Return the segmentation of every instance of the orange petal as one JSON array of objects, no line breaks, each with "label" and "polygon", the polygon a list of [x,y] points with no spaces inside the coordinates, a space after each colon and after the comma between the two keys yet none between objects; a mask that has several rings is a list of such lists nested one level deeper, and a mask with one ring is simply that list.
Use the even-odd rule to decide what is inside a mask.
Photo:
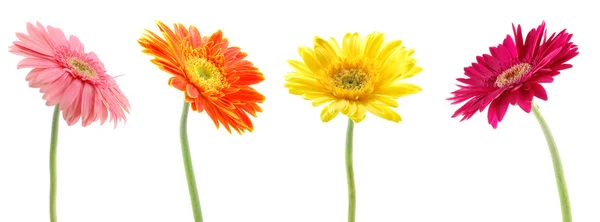
[{"label": "orange petal", "polygon": [[187,84],[186,89],[186,94],[191,98],[198,98],[199,94],[200,94],[198,90],[195,86],[191,84]]},{"label": "orange petal", "polygon": [[174,87],[182,91],[185,91],[186,89],[187,84],[188,84],[186,80],[180,77],[171,77],[169,80],[169,85]]}]

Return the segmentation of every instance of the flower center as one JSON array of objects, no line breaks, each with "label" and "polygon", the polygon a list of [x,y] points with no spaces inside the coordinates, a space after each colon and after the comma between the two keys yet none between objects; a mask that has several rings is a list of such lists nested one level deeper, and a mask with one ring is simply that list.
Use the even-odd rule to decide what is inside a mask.
[{"label": "flower center", "polygon": [[364,88],[367,82],[368,78],[368,74],[364,70],[360,69],[343,69],[333,75],[333,82],[336,87],[347,90],[356,91],[360,90]]},{"label": "flower center", "polygon": [[88,77],[96,77],[97,75],[96,71],[87,63],[79,58],[72,57],[67,59],[67,63],[74,69],[79,73],[84,75]]},{"label": "flower center", "polygon": [[205,91],[209,91],[221,89],[223,85],[222,78],[223,77],[219,69],[212,63],[202,58],[196,57],[191,57],[187,59],[185,66],[188,76],[189,81],[201,89]]},{"label": "flower center", "polygon": [[531,65],[527,63],[519,63],[506,70],[499,75],[496,80],[494,84],[497,87],[501,88],[516,82],[518,81],[532,69],[532,65]]}]

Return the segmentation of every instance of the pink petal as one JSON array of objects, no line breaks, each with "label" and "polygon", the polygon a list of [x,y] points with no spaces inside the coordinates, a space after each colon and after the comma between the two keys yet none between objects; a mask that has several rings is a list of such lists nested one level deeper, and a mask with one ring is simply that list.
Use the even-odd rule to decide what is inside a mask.
[{"label": "pink petal", "polygon": [[[130,104],[127,98],[118,87],[114,86],[116,87],[111,87],[110,90],[111,91],[121,107],[122,108],[127,112],[129,113],[130,108]],[[125,117],[124,115],[123,118]]]},{"label": "pink petal", "polygon": [[66,37],[61,29],[55,28],[51,26],[47,26],[48,34],[48,35],[52,42],[55,46],[67,46],[68,44]]},{"label": "pink petal", "polygon": [[60,65],[53,61],[45,59],[39,58],[24,58],[18,63],[17,67],[18,69],[25,68],[58,68],[61,66]]},{"label": "pink petal", "polygon": [[62,111],[66,113],[67,113],[66,118],[64,114],[63,116],[69,126],[73,125],[77,123],[81,116],[81,93],[80,93],[76,95],[76,96],[73,103],[71,105],[66,112],[64,110]]},{"label": "pink petal", "polygon": [[[76,104],[80,102],[75,100],[80,96],[82,89],[82,81],[78,79],[75,79],[65,90],[63,94],[60,102],[60,106],[65,109],[62,110],[70,110],[72,105],[78,105]],[[67,119],[66,116],[65,119]]]},{"label": "pink petal", "polygon": [[82,119],[82,123],[84,127],[89,125],[93,122],[94,114],[93,110],[94,111],[93,107],[94,103],[93,98],[94,100],[94,87],[91,85],[87,83],[83,83],[83,87],[81,99],[81,107]]},{"label": "pink petal", "polygon": [[70,84],[73,80],[73,78],[69,75],[68,74],[64,74],[64,75],[53,83],[51,88],[50,86],[48,90],[45,90],[45,92],[42,98],[46,100],[46,105],[49,106],[53,106],[59,103],[62,97],[62,95],[65,90]]},{"label": "pink petal", "polygon": [[41,45],[47,45],[46,39],[45,36],[46,31],[42,25],[38,23],[39,26],[37,27],[32,24],[33,23],[28,22],[26,25],[26,26],[29,36],[31,36],[33,40],[34,40]]},{"label": "pink petal", "polygon": [[97,121],[100,120],[100,124],[102,125],[107,120],[108,116],[108,111],[105,104],[99,89],[96,89],[95,92],[94,102],[95,116],[93,121]]},{"label": "pink petal", "polygon": [[114,122],[116,128],[117,121],[119,117],[125,116],[122,109],[120,107],[118,103],[113,95],[111,95],[111,92],[105,89],[101,89],[99,90],[104,99],[104,103],[106,106],[110,115],[110,121]]},{"label": "pink petal", "polygon": [[21,47],[26,48],[39,53],[46,55],[53,55],[54,51],[52,47],[46,44],[42,44],[37,40],[33,39],[29,36],[23,33],[16,33],[17,38],[22,42],[17,41],[13,42],[13,44]]},{"label": "pink petal", "polygon": [[71,49],[77,52],[81,53],[85,53],[84,48],[84,46],[76,36],[72,35],[71,35],[69,39],[69,45]]},{"label": "pink petal", "polygon": [[47,68],[49,69],[45,69],[41,72],[39,74],[36,79],[38,81],[36,82],[45,83],[50,83],[54,81],[60,77],[64,74],[64,70],[61,68]]},{"label": "pink petal", "polygon": [[36,81],[38,76],[40,72],[44,70],[45,69],[39,68],[35,68],[33,69],[26,75],[25,80],[28,81]]},{"label": "pink petal", "polygon": [[13,54],[22,56],[27,57],[38,57],[50,60],[54,59],[55,58],[51,55],[44,54],[40,52],[39,52],[22,46],[17,43],[16,44],[9,46],[9,52],[13,53]]}]

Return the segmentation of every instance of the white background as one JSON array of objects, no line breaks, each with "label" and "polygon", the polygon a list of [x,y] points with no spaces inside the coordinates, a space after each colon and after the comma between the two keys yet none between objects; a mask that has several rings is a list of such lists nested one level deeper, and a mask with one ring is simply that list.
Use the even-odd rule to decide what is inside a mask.
[{"label": "white background", "polygon": [[[8,47],[16,38],[13,32],[26,32],[25,23],[37,21],[60,28],[66,33],[77,35],[88,49],[97,53],[111,75],[127,74],[116,79],[133,106],[128,122],[113,129],[112,125],[68,126],[61,120],[58,153],[58,214],[60,222],[180,222],[193,221],[179,145],[178,129],[183,93],[167,85],[168,75],[151,64],[136,41],[145,29],[157,31],[154,20],[196,25],[205,36],[221,28],[232,45],[240,46],[267,78],[255,87],[265,95],[264,112],[254,119],[255,131],[241,136],[228,134],[224,128],[217,131],[207,115],[190,112],[189,136],[204,218],[208,222],[325,222],[346,221],[347,198],[344,156],[345,119],[343,115],[324,125],[319,118],[320,108],[311,107],[310,102],[288,93],[283,86],[285,74],[292,70],[285,60],[298,59],[297,46],[311,45],[315,35],[340,39],[347,32],[358,31],[363,35],[376,31],[386,32],[386,40],[401,39],[407,47],[416,49],[415,56],[425,71],[409,80],[425,89],[418,94],[400,99],[398,110],[405,120],[397,124],[369,115],[365,121],[355,125],[355,165],[358,201],[357,222],[409,221],[414,222],[559,222],[561,215],[551,161],[543,135],[535,118],[512,106],[496,131],[488,125],[485,112],[465,122],[450,118],[456,107],[446,101],[466,66],[512,33],[511,23],[522,24],[525,32],[545,21],[550,33],[565,29],[574,34],[573,40],[580,48],[580,55],[570,61],[575,67],[562,72],[553,84],[545,84],[550,101],[538,103],[553,132],[561,152],[570,194],[574,222],[600,222],[600,163],[598,83],[599,35],[596,22],[600,20],[593,1],[437,1],[293,1],[138,1],[21,1],[0,2],[2,21],[0,44]],[[17,70],[16,65],[21,58],[8,52],[0,53],[0,100],[2,104],[0,119],[0,222],[27,222],[48,221],[48,153],[52,107],[46,107],[39,91],[27,87],[25,76],[29,70]]]}]

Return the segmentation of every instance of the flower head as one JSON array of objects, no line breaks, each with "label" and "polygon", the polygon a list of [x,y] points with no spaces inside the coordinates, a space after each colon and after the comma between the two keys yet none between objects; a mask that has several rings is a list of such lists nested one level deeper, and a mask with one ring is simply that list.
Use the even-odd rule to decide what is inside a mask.
[{"label": "flower head", "polygon": [[416,60],[412,57],[414,50],[405,49],[400,40],[395,40],[384,43],[384,33],[375,32],[362,38],[356,33],[348,33],[344,36],[341,48],[333,37],[328,41],[319,37],[314,37],[314,49],[303,46],[299,47],[299,53],[303,61],[289,60],[289,64],[296,70],[286,75],[286,86],[291,94],[299,95],[308,100],[312,100],[313,107],[328,103],[321,113],[322,122],[328,122],[341,113],[348,116],[355,122],[361,122],[365,117],[367,111],[385,119],[397,122],[401,121],[401,116],[389,107],[398,107],[396,99],[402,96],[419,92],[421,88],[410,83],[398,82],[400,80],[412,77],[422,71],[421,67],[416,66]]},{"label": "flower head", "polygon": [[68,39],[60,29],[49,26],[45,27],[38,21],[35,26],[31,23],[27,23],[27,34],[21,33],[16,33],[18,40],[12,43],[9,52],[26,57],[18,63],[17,68],[33,68],[26,77],[30,87],[40,89],[47,106],[59,105],[62,114],[68,125],[73,125],[82,119],[82,125],[87,126],[96,121],[100,121],[101,125],[110,117],[110,121],[114,122],[115,128],[119,120],[126,120],[125,112],[129,113],[130,105],[128,100],[120,90],[114,78],[106,73],[104,66],[95,53],[84,51],[84,46],[76,36],[71,35]]},{"label": "flower head", "polygon": [[513,24],[514,39],[508,34],[504,41],[496,47],[490,47],[490,54],[485,54],[476,58],[477,62],[464,69],[467,77],[456,79],[463,84],[458,85],[459,89],[453,92],[453,96],[449,99],[454,104],[465,102],[451,117],[463,116],[461,121],[471,118],[477,111],[481,112],[488,106],[488,121],[495,129],[505,114],[509,105],[518,105],[528,114],[531,110],[531,104],[534,96],[543,100],[547,100],[547,94],[544,88],[540,83],[548,83],[553,82],[555,76],[562,70],[573,67],[566,63],[578,54],[576,45],[570,42],[572,35],[563,30],[559,34],[554,33],[548,37],[546,31],[544,22],[536,28],[532,29],[523,40],[522,30],[519,24],[516,29]]},{"label": "flower head", "polygon": [[231,128],[240,133],[253,130],[253,125],[248,114],[256,117],[256,113],[263,110],[256,104],[264,101],[265,97],[250,86],[262,82],[264,78],[263,74],[249,61],[244,59],[247,55],[238,47],[229,47],[229,40],[223,37],[221,29],[209,36],[201,36],[197,28],[193,26],[186,28],[181,24],[175,24],[173,31],[162,22],[156,21],[164,39],[152,32],[147,30],[143,37],[138,40],[139,44],[144,47],[143,52],[154,57],[151,61],[161,69],[172,75],[168,84],[184,92],[185,100],[190,103],[192,110],[200,112],[205,110],[218,129],[220,122],[231,134]]}]

